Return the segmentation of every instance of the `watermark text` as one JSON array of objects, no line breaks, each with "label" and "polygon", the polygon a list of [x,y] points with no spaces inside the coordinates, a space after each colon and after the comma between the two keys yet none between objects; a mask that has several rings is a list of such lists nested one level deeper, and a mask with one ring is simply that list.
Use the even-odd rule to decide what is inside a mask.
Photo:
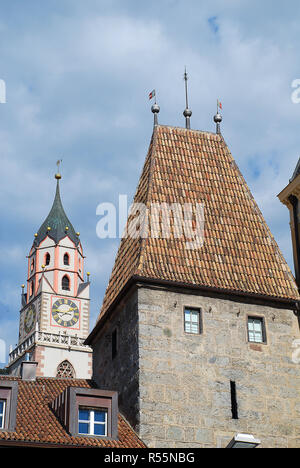
[{"label": "watermark text", "polygon": [[148,204],[140,203],[133,203],[128,210],[127,195],[119,195],[119,205],[118,210],[113,203],[102,203],[97,206],[96,215],[101,217],[97,224],[96,229],[97,236],[101,239],[109,238],[114,239],[118,237],[124,239],[124,238],[141,239],[151,238],[156,239],[180,239],[184,241],[186,249],[193,250],[201,248],[204,242],[204,207],[203,203],[152,203]]}]

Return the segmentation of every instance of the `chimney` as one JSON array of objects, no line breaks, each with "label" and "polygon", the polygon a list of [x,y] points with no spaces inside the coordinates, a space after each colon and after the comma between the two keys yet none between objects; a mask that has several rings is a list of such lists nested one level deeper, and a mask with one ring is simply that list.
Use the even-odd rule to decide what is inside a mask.
[{"label": "chimney", "polygon": [[26,360],[21,363],[21,376],[22,380],[31,381],[35,381],[36,379],[36,373],[38,362],[30,360],[30,355],[31,354],[27,353],[25,355],[25,359]]}]

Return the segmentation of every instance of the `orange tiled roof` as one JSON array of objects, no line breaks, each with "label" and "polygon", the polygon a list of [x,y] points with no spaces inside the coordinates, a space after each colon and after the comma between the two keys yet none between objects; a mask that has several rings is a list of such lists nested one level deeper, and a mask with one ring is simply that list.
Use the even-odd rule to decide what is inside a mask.
[{"label": "orange tiled roof", "polygon": [[203,203],[205,219],[203,247],[195,250],[187,250],[185,238],[177,239],[172,236],[168,239],[156,238],[138,239],[124,238],[121,242],[102,307],[101,317],[119,294],[130,278],[137,276],[145,278],[178,282],[183,284],[266,296],[291,300],[299,300],[298,291],[293,276],[276,243],[249,189],[221,135],[198,131],[164,126],[156,126],[154,132],[134,201],[145,203],[149,209],[151,203]]},{"label": "orange tiled roof", "polygon": [[13,380],[18,381],[18,395],[17,406],[16,429],[14,432],[6,432],[0,431],[0,446],[5,443],[30,444],[47,444],[80,447],[128,448],[144,448],[145,446],[122,416],[119,414],[118,423],[118,440],[113,440],[85,437],[74,437],[69,435],[50,408],[51,402],[69,386],[89,388],[94,388],[91,381],[85,380],[71,380],[39,378],[32,382],[6,376],[1,376],[0,380]]}]

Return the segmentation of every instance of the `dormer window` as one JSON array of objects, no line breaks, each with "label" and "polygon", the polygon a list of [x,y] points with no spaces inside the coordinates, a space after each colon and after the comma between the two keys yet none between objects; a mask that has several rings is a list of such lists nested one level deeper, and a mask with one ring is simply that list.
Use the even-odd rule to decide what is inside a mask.
[{"label": "dormer window", "polygon": [[64,260],[63,258],[64,264],[65,265],[67,266],[70,265],[70,258],[68,253],[65,253],[64,256]]},{"label": "dormer window", "polygon": [[62,289],[68,291],[70,291],[70,281],[68,276],[66,274],[62,279]]},{"label": "dormer window", "polygon": [[69,387],[53,401],[51,406],[56,415],[72,436],[84,436],[117,439],[118,435],[118,393],[104,390],[72,387]]},{"label": "dormer window", "polygon": [[50,260],[51,258],[49,253],[46,253],[45,258],[45,264],[47,267],[50,263]]}]

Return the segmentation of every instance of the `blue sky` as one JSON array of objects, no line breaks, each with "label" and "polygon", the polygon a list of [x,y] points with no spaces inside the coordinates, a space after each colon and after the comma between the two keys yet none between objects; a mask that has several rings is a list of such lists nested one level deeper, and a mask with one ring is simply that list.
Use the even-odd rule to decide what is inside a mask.
[{"label": "blue sky", "polygon": [[99,240],[96,235],[96,206],[103,202],[117,203],[119,194],[133,196],[152,133],[153,118],[147,96],[152,89],[156,89],[161,110],[158,121],[163,124],[183,126],[184,94],[183,72],[186,65],[189,75],[189,103],[193,113],[190,126],[196,129],[214,131],[213,117],[218,97],[223,103],[223,135],[282,251],[289,264],[293,269],[288,214],[276,196],[288,182],[300,154],[300,137],[299,128],[300,106],[291,102],[291,82],[300,77],[299,40],[299,1],[292,0],[288,2],[233,0],[200,1],[156,0],[149,2],[133,0],[26,0],[0,1],[0,79],[6,80],[7,104],[0,104],[1,177],[0,194],[1,223],[0,240],[0,337],[8,345],[17,343],[21,284],[26,282],[27,255],[32,244],[33,236],[50,210],[55,190],[54,172],[56,159],[63,159],[61,192],[65,209],[76,230],[80,231],[88,269],[91,273],[92,285],[91,325],[94,325],[112,267],[119,240]]}]

